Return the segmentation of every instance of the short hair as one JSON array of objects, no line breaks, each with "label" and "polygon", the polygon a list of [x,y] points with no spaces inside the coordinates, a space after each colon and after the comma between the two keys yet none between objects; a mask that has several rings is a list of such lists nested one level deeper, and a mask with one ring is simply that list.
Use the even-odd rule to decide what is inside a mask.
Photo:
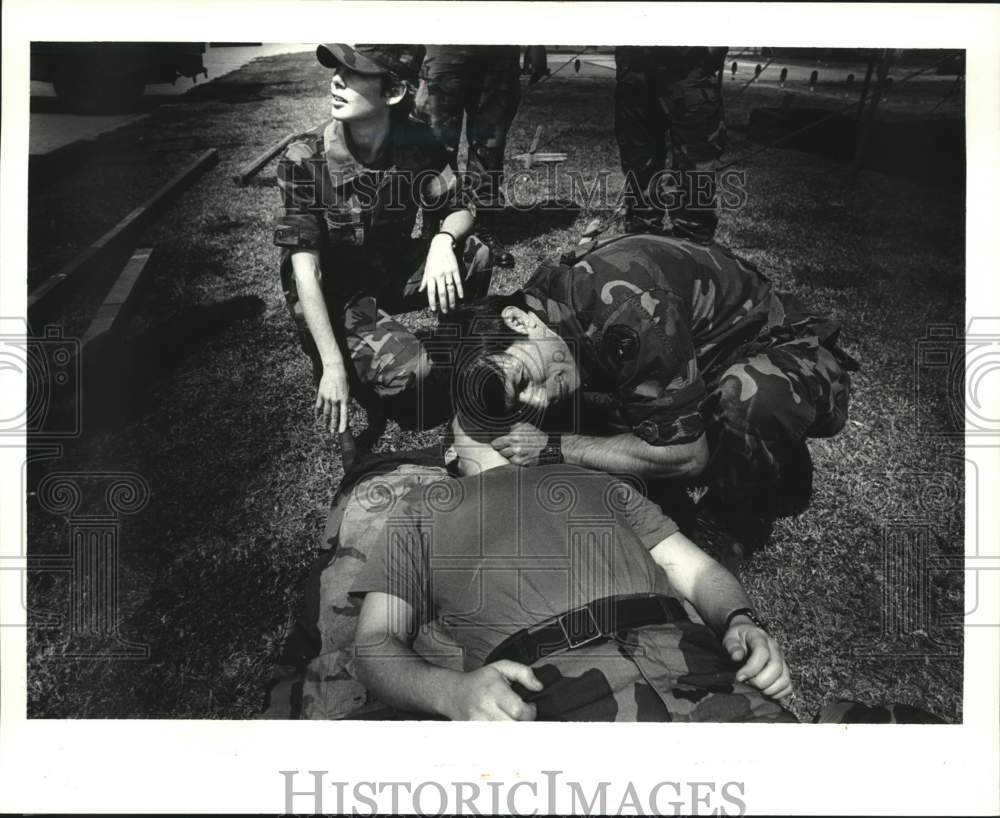
[{"label": "short hair", "polygon": [[520,405],[508,382],[501,355],[524,336],[506,325],[501,313],[508,305],[528,310],[523,292],[518,291],[507,295],[491,295],[468,303],[441,318],[435,337],[435,347],[449,349],[452,372],[450,390],[453,411],[461,427],[470,438],[479,442],[487,442],[507,434],[516,423],[533,419],[534,409]]},{"label": "short hair", "polygon": [[512,306],[527,312],[529,308],[523,290],[504,295],[490,295],[464,304],[457,309],[440,317],[438,329],[434,337],[446,344],[450,341],[453,345],[460,345],[467,355],[486,355],[505,350],[523,336],[508,326],[502,316],[503,309]]}]

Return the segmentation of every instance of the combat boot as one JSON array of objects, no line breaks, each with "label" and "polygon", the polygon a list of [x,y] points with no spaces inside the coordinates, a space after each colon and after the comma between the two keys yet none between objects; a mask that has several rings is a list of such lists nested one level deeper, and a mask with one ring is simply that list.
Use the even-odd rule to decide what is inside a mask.
[{"label": "combat boot", "polygon": [[629,234],[635,234],[639,233],[657,235],[671,235],[671,231],[664,227],[664,221],[665,211],[652,207],[626,207],[622,215],[623,221],[622,232]]},{"label": "combat boot", "polygon": [[745,557],[745,550],[743,546],[721,522],[713,516],[702,512],[696,518],[695,522],[688,535],[691,540],[706,553],[730,571],[733,575],[738,577]]},{"label": "combat boot", "polygon": [[497,205],[498,209],[483,209],[478,212],[474,229],[475,235],[489,247],[493,266],[498,268],[511,269],[515,266],[515,258],[510,252],[506,250],[501,241],[495,233],[497,222],[502,213],[502,205]]}]

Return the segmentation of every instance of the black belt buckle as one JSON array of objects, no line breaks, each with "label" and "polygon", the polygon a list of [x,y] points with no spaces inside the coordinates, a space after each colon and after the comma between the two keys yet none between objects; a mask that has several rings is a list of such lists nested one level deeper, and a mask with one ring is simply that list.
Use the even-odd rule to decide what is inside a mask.
[{"label": "black belt buckle", "polygon": [[[575,649],[600,640],[605,636],[593,612],[588,605],[574,611],[558,616],[556,621],[564,636],[570,650]],[[587,634],[581,639],[574,638],[584,629],[580,625],[587,625]],[[582,618],[585,612],[587,618]],[[576,619],[575,623],[570,619]]]}]

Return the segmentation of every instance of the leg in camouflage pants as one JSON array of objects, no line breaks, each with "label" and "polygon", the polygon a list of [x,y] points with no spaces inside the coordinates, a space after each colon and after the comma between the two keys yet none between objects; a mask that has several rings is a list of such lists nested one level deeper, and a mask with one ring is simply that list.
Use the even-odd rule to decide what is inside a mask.
[{"label": "leg in camouflage pants", "polygon": [[702,405],[710,451],[708,508],[731,529],[770,523],[777,517],[798,514],[808,507],[812,489],[812,462],[805,440],[810,437],[831,437],[840,431],[847,420],[850,380],[847,369],[855,365],[836,345],[835,337],[827,337],[827,328],[833,325],[818,318],[800,318],[771,329],[763,337],[745,346],[716,376],[708,379],[709,396]]},{"label": "leg in camouflage pants", "polygon": [[[722,95],[719,84],[726,49],[627,46],[616,48],[615,132],[626,180],[627,230],[658,229],[667,207],[675,235],[706,242],[713,237],[717,224],[714,172],[726,142]],[[667,158],[666,136],[670,137],[672,179],[679,189],[669,194],[659,188],[659,196],[651,188],[664,169]],[[697,170],[711,173],[692,174]]]},{"label": "leg in camouflage pants", "polygon": [[[427,242],[412,239],[393,261],[395,280],[405,282],[400,286],[388,287],[379,292],[361,292],[352,296],[339,309],[328,302],[335,333],[345,354],[353,364],[352,392],[363,404],[370,400],[377,400],[384,404],[390,417],[406,425],[437,425],[439,418],[423,417],[412,392],[430,372],[430,361],[418,338],[391,315],[427,308],[426,293],[419,292],[427,250]],[[488,290],[492,274],[489,248],[474,235],[468,237],[457,255],[467,300],[484,296]],[[300,343],[312,362],[314,380],[318,383],[323,371],[323,365],[304,318],[290,270],[290,260],[286,257],[282,264],[282,280],[287,304],[298,329]],[[344,318],[340,327],[335,317],[338,311]]]},{"label": "leg in camouflage pants", "polygon": [[416,103],[419,114],[427,119],[438,136],[454,153],[456,165],[464,115],[469,148],[467,169],[470,175],[482,181],[477,193],[484,206],[498,205],[507,133],[517,111],[520,95],[519,47],[515,46],[457,46],[429,46],[422,67],[423,86],[418,94]]}]

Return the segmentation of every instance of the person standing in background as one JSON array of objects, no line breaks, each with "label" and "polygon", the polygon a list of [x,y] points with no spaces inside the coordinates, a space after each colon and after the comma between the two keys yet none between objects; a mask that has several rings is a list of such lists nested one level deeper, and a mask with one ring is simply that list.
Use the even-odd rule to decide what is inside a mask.
[{"label": "person standing in background", "polygon": [[[421,82],[416,101],[416,115],[429,124],[450,152],[453,169],[458,170],[458,153],[464,117],[468,151],[466,172],[476,180],[479,215],[477,226],[487,243],[493,243],[489,234],[490,221],[503,209],[502,185],[506,139],[520,100],[519,46],[473,45],[427,45],[421,73]],[[513,257],[492,246],[494,266],[513,267]]]},{"label": "person standing in background", "polygon": [[[706,243],[712,240],[718,223],[715,169],[724,149],[726,132],[720,79],[728,47],[682,47],[616,46],[615,133],[625,177],[625,232],[663,232],[663,216],[669,213],[673,235]],[[669,172],[664,176],[668,135],[670,144]]]}]

